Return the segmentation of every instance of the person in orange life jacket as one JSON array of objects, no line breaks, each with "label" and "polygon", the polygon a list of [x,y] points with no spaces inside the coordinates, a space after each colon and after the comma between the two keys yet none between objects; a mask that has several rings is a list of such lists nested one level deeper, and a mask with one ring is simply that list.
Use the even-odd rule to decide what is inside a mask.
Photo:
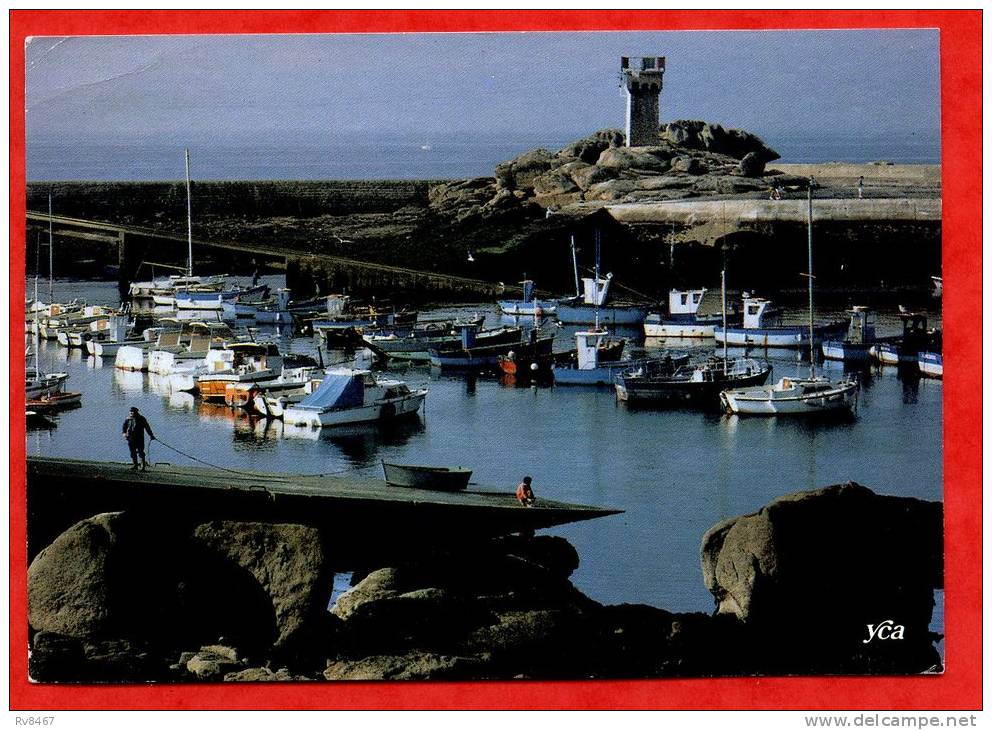
[{"label": "person in orange life jacket", "polygon": [[518,486],[516,490],[516,497],[520,503],[522,505],[530,507],[535,503],[536,499],[531,486],[532,480],[531,476],[525,476],[522,481]]},{"label": "person in orange life jacket", "polygon": [[141,467],[142,471],[147,469],[144,446],[144,434],[146,430],[151,440],[156,440],[146,418],[141,415],[136,407],[130,407],[128,417],[123,424],[122,434],[128,445],[133,464],[132,469],[138,469],[138,456],[141,456]]}]

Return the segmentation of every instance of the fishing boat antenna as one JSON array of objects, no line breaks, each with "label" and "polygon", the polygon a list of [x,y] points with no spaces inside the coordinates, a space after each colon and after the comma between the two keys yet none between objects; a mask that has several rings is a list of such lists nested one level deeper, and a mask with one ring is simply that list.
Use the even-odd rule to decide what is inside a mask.
[{"label": "fishing boat antenna", "polygon": [[816,378],[815,363],[813,285],[813,196],[814,178],[810,177],[808,186],[808,282],[809,316],[810,362],[810,371],[811,379]]},{"label": "fishing boat antenna", "polygon": [[[53,217],[52,194],[49,190],[48,199],[48,210],[49,264],[49,304],[54,303],[54,297],[53,292],[54,288],[53,279]],[[37,300],[37,291],[34,298]]]},{"label": "fishing boat antenna", "polygon": [[188,256],[187,277],[191,278],[193,274],[192,239],[191,197],[190,168],[190,162],[189,149],[185,148],[185,177],[187,197],[187,221],[188,243]]}]

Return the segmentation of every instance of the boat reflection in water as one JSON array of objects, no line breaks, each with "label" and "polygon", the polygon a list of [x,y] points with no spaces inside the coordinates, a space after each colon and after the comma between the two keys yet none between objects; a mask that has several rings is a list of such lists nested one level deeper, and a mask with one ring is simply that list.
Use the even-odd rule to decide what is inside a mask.
[{"label": "boat reflection in water", "polygon": [[139,371],[130,371],[113,368],[112,372],[111,391],[116,394],[124,394],[131,395],[143,393],[145,389],[145,378],[143,373]]}]

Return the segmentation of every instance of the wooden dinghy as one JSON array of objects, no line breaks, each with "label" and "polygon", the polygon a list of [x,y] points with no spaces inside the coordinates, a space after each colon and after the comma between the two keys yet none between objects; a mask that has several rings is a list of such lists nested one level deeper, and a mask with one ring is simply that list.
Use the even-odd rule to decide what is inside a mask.
[{"label": "wooden dinghy", "polygon": [[57,392],[26,401],[26,409],[38,412],[47,412],[67,408],[75,407],[81,405],[81,393]]},{"label": "wooden dinghy", "polygon": [[457,467],[438,467],[411,465],[401,465],[382,461],[385,482],[393,486],[445,491],[454,491],[466,489],[473,470]]}]

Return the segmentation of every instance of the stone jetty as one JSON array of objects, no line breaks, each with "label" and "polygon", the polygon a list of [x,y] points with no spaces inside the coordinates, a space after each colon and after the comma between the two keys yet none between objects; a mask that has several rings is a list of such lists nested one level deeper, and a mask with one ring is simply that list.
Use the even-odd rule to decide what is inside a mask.
[{"label": "stone jetty", "polygon": [[[434,546],[428,538],[404,551],[367,560],[363,544],[333,547],[325,532],[311,526],[261,521],[209,520],[198,524],[172,523],[141,511],[94,514],[69,527],[36,555],[29,569],[30,672],[40,682],[421,680],[538,678],[549,679],[796,674],[913,674],[941,669],[929,627],[936,589],[942,585],[942,505],[880,494],[853,483],[781,497],[758,511],[716,525],[702,538],[702,574],[716,605],[712,612],[674,613],[647,605],[603,605],[582,594],[569,580],[581,557],[561,537],[515,535],[466,541],[457,546]],[[351,588],[331,599],[335,573],[351,572]]]}]

